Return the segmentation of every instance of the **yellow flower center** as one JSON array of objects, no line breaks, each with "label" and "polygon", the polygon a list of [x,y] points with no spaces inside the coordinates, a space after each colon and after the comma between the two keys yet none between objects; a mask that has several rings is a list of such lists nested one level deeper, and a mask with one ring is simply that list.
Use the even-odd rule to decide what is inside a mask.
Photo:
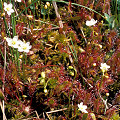
[{"label": "yellow flower center", "polygon": [[8,10],[6,11],[10,11],[10,8],[9,7],[5,8]]},{"label": "yellow flower center", "polygon": [[23,45],[23,50],[26,50],[27,48],[26,44],[24,47]]},{"label": "yellow flower center", "polygon": [[101,70],[106,71],[106,67],[102,67],[104,68]]},{"label": "yellow flower center", "polygon": [[80,107],[81,110],[83,110],[83,107]]},{"label": "yellow flower center", "polygon": [[16,43],[16,41],[12,41],[12,44],[15,45]]}]

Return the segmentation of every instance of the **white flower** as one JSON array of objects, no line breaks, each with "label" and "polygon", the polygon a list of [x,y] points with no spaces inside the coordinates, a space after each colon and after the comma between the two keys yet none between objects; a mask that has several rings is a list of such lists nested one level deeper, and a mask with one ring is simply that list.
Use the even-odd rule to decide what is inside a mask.
[{"label": "white flower", "polygon": [[18,40],[18,36],[14,36],[13,39],[9,38],[6,38],[6,42],[7,41],[9,46],[16,48],[18,48],[20,41]]},{"label": "white flower", "polygon": [[18,50],[20,52],[24,52],[28,53],[32,46],[31,47],[30,42],[28,42],[26,43],[21,41],[19,45]]},{"label": "white flower", "polygon": [[15,1],[21,2],[21,0],[17,0]]},{"label": "white flower", "polygon": [[7,13],[8,15],[12,15],[10,14],[14,12],[14,10],[12,8],[12,4],[10,3],[11,4],[7,4],[5,1],[4,4],[4,10],[8,12]]},{"label": "white flower", "polygon": [[89,113],[86,111],[87,107],[85,104],[84,106],[82,101],[79,105],[78,103],[78,108],[80,109],[77,109],[84,113]]},{"label": "white flower", "polygon": [[86,21],[86,25],[89,26],[95,25],[97,23],[97,19],[96,21],[93,19],[89,20],[91,21]]},{"label": "white flower", "polygon": [[108,72],[106,71],[111,67],[109,66],[105,63],[101,63],[101,67],[100,68],[102,71],[104,75],[104,72]]}]

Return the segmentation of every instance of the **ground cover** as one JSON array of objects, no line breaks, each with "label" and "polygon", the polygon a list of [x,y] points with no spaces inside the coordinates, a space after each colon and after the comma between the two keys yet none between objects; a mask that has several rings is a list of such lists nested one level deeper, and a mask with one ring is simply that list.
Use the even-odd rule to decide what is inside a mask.
[{"label": "ground cover", "polygon": [[7,120],[119,120],[120,90],[120,85],[119,81],[120,73],[120,4],[119,0],[78,0],[80,1],[73,0],[67,1],[59,0],[0,0],[0,119]]}]

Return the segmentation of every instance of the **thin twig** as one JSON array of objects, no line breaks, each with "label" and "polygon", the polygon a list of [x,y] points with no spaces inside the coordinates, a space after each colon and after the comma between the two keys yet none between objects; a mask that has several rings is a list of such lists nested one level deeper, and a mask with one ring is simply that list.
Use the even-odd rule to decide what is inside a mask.
[{"label": "thin twig", "polygon": [[62,109],[56,110],[47,112],[45,113],[49,113],[48,114],[57,112],[67,110],[69,108],[64,108]]},{"label": "thin twig", "polygon": [[[5,39],[4,46],[4,69],[3,82],[2,89],[4,95],[4,88],[5,90],[4,85],[5,81],[6,69],[6,41]],[[3,109],[2,107],[3,116],[3,120],[7,120],[5,114],[5,106],[4,99],[2,102],[3,106],[2,104]]]},{"label": "thin twig", "polygon": [[[31,118],[26,118],[28,116],[30,115],[37,112],[36,111],[34,111],[30,113],[23,117],[19,118],[15,120],[27,120],[27,119],[31,119]],[[34,117],[34,118],[37,118],[37,117]],[[25,119],[24,119],[25,118]]]},{"label": "thin twig", "polygon": [[[2,103],[0,100],[0,106],[3,113],[3,108]],[[6,116],[4,116],[5,118],[5,120],[7,120]]]},{"label": "thin twig", "polygon": [[84,33],[82,27],[80,27],[80,29],[82,33],[86,44],[87,44],[87,41]]},{"label": "thin twig", "polygon": [[58,9],[57,5],[55,1],[52,2],[55,10],[56,15],[59,20],[59,24],[60,28],[63,28],[63,24],[59,13],[58,14]]},{"label": "thin twig", "polygon": [[90,83],[89,84],[86,78],[84,77],[82,77],[85,81],[90,87],[90,88],[94,88],[93,87]]},{"label": "thin twig", "polygon": [[39,116],[36,110],[35,112],[37,117],[39,120]]},{"label": "thin twig", "polygon": [[46,113],[46,114],[49,120],[51,120],[51,119],[47,112]]},{"label": "thin twig", "polygon": [[65,108],[61,109],[52,111],[46,112],[46,114],[49,120],[52,120],[48,114],[49,114],[57,112],[67,110],[69,108]]},{"label": "thin twig", "polygon": [[107,99],[105,100],[103,99],[100,93],[99,94],[100,98],[103,102],[105,106],[105,111],[104,113],[105,115],[107,108],[108,110]]},{"label": "thin twig", "polygon": [[43,111],[43,119],[45,120],[45,115]]}]

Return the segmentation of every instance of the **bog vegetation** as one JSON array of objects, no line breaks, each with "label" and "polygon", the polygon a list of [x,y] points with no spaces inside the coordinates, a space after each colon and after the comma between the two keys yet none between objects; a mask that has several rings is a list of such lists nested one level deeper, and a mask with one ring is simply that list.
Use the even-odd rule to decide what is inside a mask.
[{"label": "bog vegetation", "polygon": [[66,1],[60,0],[0,0],[0,119],[7,120],[119,120],[120,86],[119,78],[120,76],[120,0],[72,0]]}]

